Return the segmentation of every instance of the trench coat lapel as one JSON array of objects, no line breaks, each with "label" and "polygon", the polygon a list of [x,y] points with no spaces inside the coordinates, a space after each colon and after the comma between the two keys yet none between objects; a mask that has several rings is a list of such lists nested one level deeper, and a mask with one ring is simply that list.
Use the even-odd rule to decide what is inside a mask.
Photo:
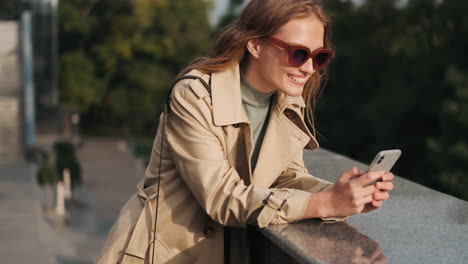
[{"label": "trench coat lapel", "polygon": [[[277,94],[271,110],[268,126],[263,140],[256,167],[252,177],[252,183],[263,188],[269,188],[281,172],[286,169],[289,163],[299,151],[303,151],[306,146],[311,149],[318,149],[318,144],[315,139],[310,133],[303,122],[300,117],[299,109],[305,105],[301,97],[295,98]],[[296,120],[301,120],[299,124],[294,123],[290,118],[289,114],[297,115]],[[290,110],[288,115],[283,114],[287,108]]]}]

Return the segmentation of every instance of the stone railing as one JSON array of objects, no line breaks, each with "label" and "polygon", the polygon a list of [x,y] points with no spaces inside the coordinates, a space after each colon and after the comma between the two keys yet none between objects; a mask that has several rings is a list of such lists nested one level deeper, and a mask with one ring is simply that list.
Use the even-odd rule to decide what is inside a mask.
[{"label": "stone railing", "polygon": [[[468,202],[456,198],[433,190],[396,176],[390,200],[386,201],[381,209],[368,213],[352,216],[345,222],[329,223],[314,219],[292,224],[273,226],[258,230],[259,248],[255,249],[256,263],[267,263],[271,264],[282,263],[468,263]],[[334,182],[341,173],[352,166],[357,166],[365,170],[368,166],[352,160],[343,156],[324,150],[305,151],[304,157],[306,165],[312,175]]]}]

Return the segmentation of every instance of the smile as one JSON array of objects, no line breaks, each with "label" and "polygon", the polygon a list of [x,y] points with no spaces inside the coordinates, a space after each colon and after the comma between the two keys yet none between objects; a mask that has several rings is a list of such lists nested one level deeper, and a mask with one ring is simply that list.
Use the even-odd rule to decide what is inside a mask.
[{"label": "smile", "polygon": [[307,78],[305,77],[299,77],[288,74],[288,77],[292,80],[297,83],[304,84],[307,80]]}]

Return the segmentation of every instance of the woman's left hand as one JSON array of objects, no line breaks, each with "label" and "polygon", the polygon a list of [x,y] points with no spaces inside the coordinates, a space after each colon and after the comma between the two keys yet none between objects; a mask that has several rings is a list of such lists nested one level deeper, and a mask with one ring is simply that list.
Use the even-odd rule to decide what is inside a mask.
[{"label": "woman's left hand", "polygon": [[381,181],[379,181],[374,184],[377,189],[378,189],[373,195],[373,201],[370,203],[366,204],[364,209],[363,212],[369,212],[374,210],[380,208],[385,200],[389,199],[390,195],[388,192],[392,190],[394,186],[392,182],[393,178],[394,180],[394,175],[390,172],[386,173],[382,176]]}]

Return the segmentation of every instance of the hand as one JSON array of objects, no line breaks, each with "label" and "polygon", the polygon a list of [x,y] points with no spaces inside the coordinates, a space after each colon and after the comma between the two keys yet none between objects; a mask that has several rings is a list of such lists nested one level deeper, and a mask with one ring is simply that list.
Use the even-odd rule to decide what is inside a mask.
[{"label": "hand", "polygon": [[[388,194],[386,190],[391,187],[387,184],[389,183],[388,176],[385,178],[386,182],[378,182],[380,185],[375,184],[367,186],[369,183],[383,177],[386,173],[383,171],[374,171],[366,174],[362,174],[357,167],[353,167],[341,175],[330,191],[330,195],[332,211],[330,215],[337,216],[347,216],[363,212],[366,209],[373,210],[376,208],[370,207],[366,207],[366,204],[376,205],[380,207],[383,200],[388,199],[386,197]],[[384,188],[380,192],[378,188]]]},{"label": "hand", "polygon": [[377,190],[373,195],[373,201],[370,203],[366,204],[365,208],[364,208],[363,212],[369,212],[374,210],[380,208],[385,200],[389,199],[390,195],[388,192],[392,190],[394,186],[392,182],[391,182],[394,178],[393,174],[389,172],[390,173],[386,173],[382,176],[381,181],[376,182],[374,185],[375,186]]}]

